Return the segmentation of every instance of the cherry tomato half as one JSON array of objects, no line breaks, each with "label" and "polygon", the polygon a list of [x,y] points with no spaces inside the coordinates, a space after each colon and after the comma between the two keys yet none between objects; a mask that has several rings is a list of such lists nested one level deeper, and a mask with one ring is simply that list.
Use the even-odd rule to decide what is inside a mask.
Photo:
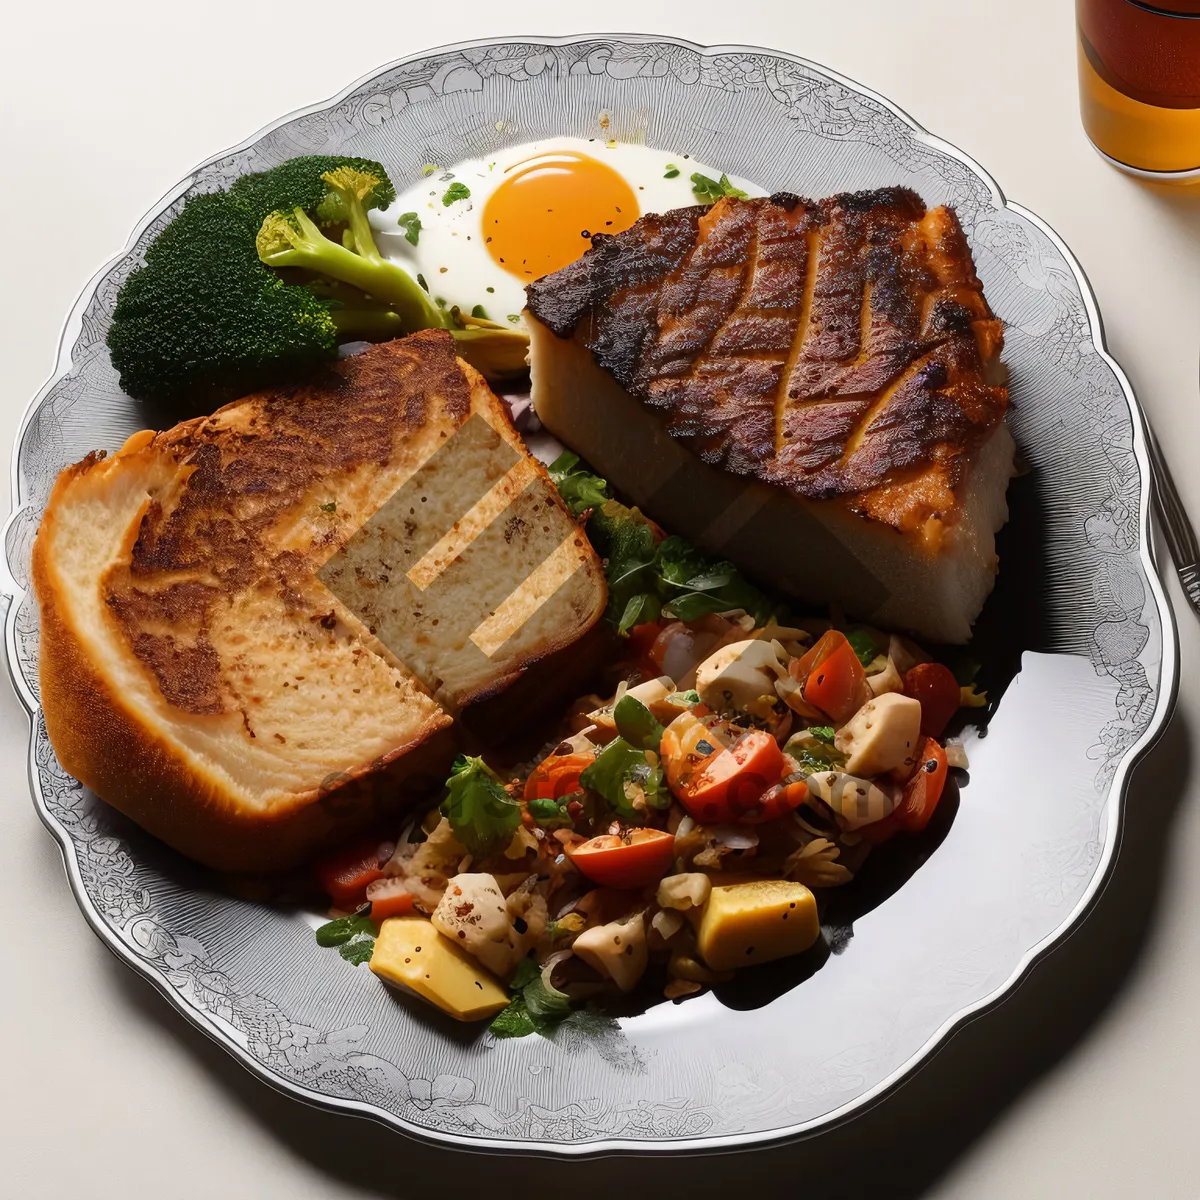
[{"label": "cherry tomato half", "polygon": [[336,907],[349,911],[365,902],[367,885],[383,877],[379,855],[380,839],[364,837],[348,844],[316,863],[316,872],[322,888]]},{"label": "cherry tomato half", "polygon": [[671,870],[674,859],[674,836],[666,831],[638,827],[622,835],[607,834],[596,836],[566,852],[572,862],[585,877],[602,886],[623,889],[640,888],[658,881]]},{"label": "cherry tomato half", "polygon": [[564,755],[550,755],[536,766],[526,781],[523,797],[527,801],[538,799],[559,799],[582,790],[579,781],[580,773],[594,762],[594,755],[580,753],[573,753]]},{"label": "cherry tomato half", "polygon": [[755,730],[747,733],[731,746],[711,756],[680,792],[680,798],[684,807],[695,819],[704,823],[720,823],[746,819],[752,821],[762,820],[762,795],[780,782],[784,766],[782,752],[772,734]]},{"label": "cherry tomato half", "polygon": [[898,832],[918,833],[925,829],[934,814],[943,792],[948,774],[948,763],[944,749],[934,738],[926,738],[916,769],[906,784],[900,804],[884,819],[861,828],[860,833],[869,841],[875,844],[885,841]]},{"label": "cherry tomato half", "polygon": [[829,629],[803,657],[792,662],[789,671],[793,678],[803,684],[803,699],[836,721],[843,721],[853,714],[865,700],[865,673],[857,655],[843,633]]},{"label": "cherry tomato half", "polygon": [[922,663],[911,668],[904,676],[904,693],[921,703],[922,715],[920,730],[923,736],[936,738],[941,736],[949,722],[960,706],[960,688],[955,676],[948,668],[939,663]]}]

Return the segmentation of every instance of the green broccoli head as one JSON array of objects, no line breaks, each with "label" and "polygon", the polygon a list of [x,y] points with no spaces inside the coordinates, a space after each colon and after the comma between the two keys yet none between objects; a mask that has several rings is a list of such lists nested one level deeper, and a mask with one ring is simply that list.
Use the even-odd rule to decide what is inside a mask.
[{"label": "green broccoli head", "polygon": [[299,207],[310,213],[321,226],[343,223],[349,218],[341,199],[323,177],[329,172],[346,171],[371,181],[371,187],[358,196],[365,209],[386,209],[396,198],[395,188],[382,165],[372,160],[348,157],[309,155],[291,159],[270,170],[240,177],[231,187],[229,194],[247,213],[257,227],[270,212]]},{"label": "green broccoli head", "polygon": [[302,287],[290,286],[259,261],[254,244],[255,227],[248,216],[225,192],[194,196],[147,250],[145,265],[132,273],[119,292],[108,337],[110,353],[124,389],[137,399],[214,404],[245,393],[271,378],[280,363],[299,369],[335,356],[338,334],[326,302]]}]

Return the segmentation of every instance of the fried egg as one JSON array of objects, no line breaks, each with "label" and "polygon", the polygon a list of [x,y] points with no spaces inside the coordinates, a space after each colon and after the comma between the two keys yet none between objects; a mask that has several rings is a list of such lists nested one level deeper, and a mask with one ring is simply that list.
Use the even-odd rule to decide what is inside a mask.
[{"label": "fried egg", "polygon": [[[519,322],[527,283],[576,261],[589,247],[593,233],[619,233],[645,214],[696,204],[691,175],[698,173],[716,181],[723,173],[683,154],[601,139],[557,138],[508,147],[489,158],[468,159],[448,167],[430,165],[420,180],[404,190],[386,211],[370,213],[380,252],[420,279],[438,303],[493,320]],[[766,193],[749,181],[731,176],[729,182],[753,197]]]}]

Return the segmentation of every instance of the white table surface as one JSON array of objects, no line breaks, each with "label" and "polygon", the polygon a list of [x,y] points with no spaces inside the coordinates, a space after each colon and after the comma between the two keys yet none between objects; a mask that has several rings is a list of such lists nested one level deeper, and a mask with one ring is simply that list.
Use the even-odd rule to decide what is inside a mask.
[{"label": "white table surface", "polygon": [[[1200,1192],[1195,1086],[1200,1074],[1200,784],[1193,758],[1200,713],[1200,627],[1170,580],[1182,638],[1182,687],[1175,721],[1133,780],[1128,830],[1113,880],[1093,914],[1002,1008],[961,1033],[909,1086],[849,1127],[799,1146],[716,1160],[566,1164],[495,1161],[417,1146],[368,1123],[317,1113],[270,1091],[188,1026],[99,943],[75,909],[55,845],[36,817],[27,792],[25,715],[0,683],[0,910],[6,914],[0,974],[0,1193],[13,1197],[176,1198],[427,1196],[482,1186],[499,1198],[553,1192],[722,1197],[738,1186],[765,1196],[1091,1197],[1195,1198]],[[0,28],[0,258],[1,447],[10,445],[24,407],[52,369],[61,322],[95,267],[121,247],[143,211],[195,164],[290,110],[323,98],[384,61],[440,43],[487,35],[635,30],[779,47],[811,57],[875,88],[987,166],[1008,194],[1048,219],[1080,257],[1099,297],[1111,350],[1127,371],[1168,453],[1190,511],[1200,518],[1197,364],[1200,324],[1200,193],[1149,190],[1114,173],[1089,149],[1077,122],[1072,7],[1063,0],[746,0],[733,3],[609,0],[604,5],[439,3],[348,5],[292,0],[208,0],[204,3],[62,0],[7,6]]]}]

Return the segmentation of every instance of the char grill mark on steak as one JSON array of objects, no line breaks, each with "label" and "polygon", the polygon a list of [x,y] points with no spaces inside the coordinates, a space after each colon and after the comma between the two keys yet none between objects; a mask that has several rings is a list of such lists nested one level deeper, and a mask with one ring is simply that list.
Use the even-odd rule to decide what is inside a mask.
[{"label": "char grill mark on steak", "polygon": [[1004,415],[1007,391],[984,383],[982,350],[989,358],[999,353],[1001,329],[985,302],[963,232],[951,210],[930,210],[907,188],[838,195],[814,204],[787,193],[759,200],[724,199],[710,209],[691,208],[643,218],[625,233],[594,238],[594,249],[577,263],[529,286],[529,307],[559,337],[578,336],[621,385],[661,414],[668,431],[708,463],[775,483],[808,498],[850,497],[936,468],[952,489],[970,455]]}]

